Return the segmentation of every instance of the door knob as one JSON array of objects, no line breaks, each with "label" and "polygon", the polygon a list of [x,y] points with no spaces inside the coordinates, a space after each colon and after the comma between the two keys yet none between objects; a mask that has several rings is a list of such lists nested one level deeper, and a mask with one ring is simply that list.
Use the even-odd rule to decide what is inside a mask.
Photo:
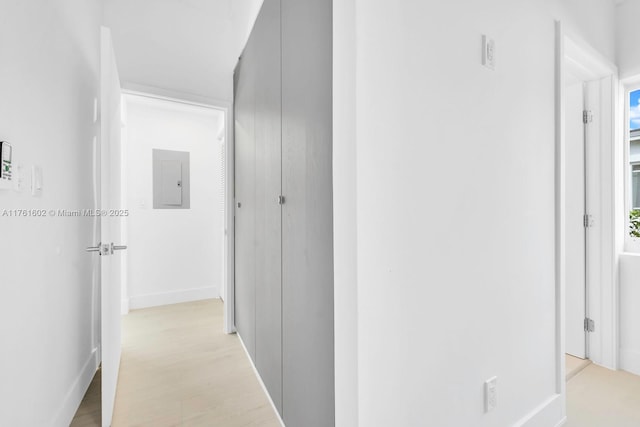
[{"label": "door knob", "polygon": [[109,255],[112,253],[110,249],[110,245],[106,244],[99,243],[97,246],[89,247],[85,248],[87,252],[98,252],[100,256],[105,255]]}]

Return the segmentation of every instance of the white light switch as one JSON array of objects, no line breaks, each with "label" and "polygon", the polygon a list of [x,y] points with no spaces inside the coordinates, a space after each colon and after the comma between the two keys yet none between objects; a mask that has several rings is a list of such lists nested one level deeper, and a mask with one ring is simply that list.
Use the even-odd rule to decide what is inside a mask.
[{"label": "white light switch", "polygon": [[18,164],[19,165],[16,165],[15,173],[14,186],[14,191],[18,192],[22,192],[24,188],[25,177],[25,173],[24,168],[23,166]]},{"label": "white light switch", "polygon": [[32,166],[32,171],[31,190],[32,196],[36,197],[41,196],[43,188],[43,174],[41,166]]},{"label": "white light switch", "polygon": [[490,38],[484,34],[482,37],[483,52],[482,57],[482,65],[492,70],[495,70],[495,58],[496,54],[495,49],[495,43],[494,39]]}]

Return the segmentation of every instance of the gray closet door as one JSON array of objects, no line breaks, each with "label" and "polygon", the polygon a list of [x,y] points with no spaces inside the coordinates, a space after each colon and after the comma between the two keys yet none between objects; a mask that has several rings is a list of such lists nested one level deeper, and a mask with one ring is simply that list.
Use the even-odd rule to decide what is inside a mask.
[{"label": "gray closet door", "polygon": [[282,413],[282,355],[281,254],[282,210],[278,200],[281,190],[281,78],[280,53],[280,0],[265,0],[253,30],[252,36],[256,42],[256,64],[258,72],[256,76],[255,95],[256,187],[256,343],[255,364],[272,399],[279,412]]},{"label": "gray closet door", "polygon": [[235,194],[236,203],[235,224],[235,326],[252,358],[255,358],[255,288],[256,266],[255,227],[256,216],[255,177],[256,148],[255,143],[255,80],[256,70],[253,38],[251,38],[237,67],[234,75],[235,95]]},{"label": "gray closet door", "polygon": [[282,16],[282,96],[283,192],[286,197],[283,213],[283,410],[286,427],[325,427],[334,425],[334,344],[332,162],[332,0],[281,0]]}]

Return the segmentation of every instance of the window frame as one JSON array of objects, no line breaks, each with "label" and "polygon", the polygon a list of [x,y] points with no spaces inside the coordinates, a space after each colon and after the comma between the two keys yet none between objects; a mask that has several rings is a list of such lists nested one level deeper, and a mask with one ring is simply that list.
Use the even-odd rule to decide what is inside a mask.
[{"label": "window frame", "polygon": [[631,162],[631,137],[630,114],[631,106],[630,104],[632,92],[640,91],[640,82],[637,81],[632,84],[624,84],[624,130],[623,134],[624,138],[624,204],[625,225],[624,232],[624,248],[625,252],[640,253],[640,238],[635,238],[630,235],[630,220],[629,215],[633,207],[633,181],[633,165],[640,165],[640,161]]}]

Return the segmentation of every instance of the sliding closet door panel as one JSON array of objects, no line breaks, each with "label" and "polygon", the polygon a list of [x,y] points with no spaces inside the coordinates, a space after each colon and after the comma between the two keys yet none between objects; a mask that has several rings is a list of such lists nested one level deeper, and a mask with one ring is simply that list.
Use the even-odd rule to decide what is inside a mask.
[{"label": "sliding closet door panel", "polygon": [[280,27],[280,0],[265,0],[251,35],[256,39],[256,64],[258,72],[256,78],[255,95],[256,185],[256,345],[255,364],[278,411],[282,414],[282,353],[281,256],[282,210],[277,198],[281,193],[281,104]]},{"label": "sliding closet door panel", "polygon": [[283,191],[286,201],[283,210],[283,405],[284,421],[288,427],[325,427],[334,425],[333,242],[332,175],[332,0],[281,0],[282,16],[282,96]]},{"label": "sliding closet door panel", "polygon": [[256,209],[255,168],[256,158],[255,135],[255,77],[256,73],[254,41],[251,37],[234,75],[235,84],[235,196],[236,200],[235,233],[235,323],[237,332],[241,337],[251,357],[255,358],[255,299],[256,259],[255,236]]}]

